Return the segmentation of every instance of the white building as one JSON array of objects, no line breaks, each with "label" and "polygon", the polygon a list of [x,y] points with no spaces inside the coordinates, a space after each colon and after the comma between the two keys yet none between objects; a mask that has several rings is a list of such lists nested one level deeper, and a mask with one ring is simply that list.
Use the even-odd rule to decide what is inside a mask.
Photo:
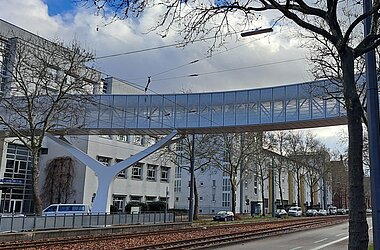
[{"label": "white building", "polygon": [[[159,164],[152,155],[143,160],[126,170],[119,173],[113,182],[109,191],[107,207],[114,204],[119,211],[123,211],[126,204],[131,201],[147,202],[156,201],[168,201],[169,207],[173,207],[174,200],[170,199],[173,189],[174,169],[169,166]],[[34,211],[32,194],[31,169],[31,156],[26,147],[9,137],[0,143],[1,160],[0,175],[0,189],[1,201],[0,212],[15,212],[30,213]],[[106,165],[112,165],[133,155],[155,142],[156,140],[147,136],[137,135],[82,135],[64,137],[73,145],[95,159]],[[96,194],[98,183],[94,172],[80,162],[75,160],[72,190],[66,199],[68,203],[82,203],[91,204]],[[3,69],[11,64],[12,59],[9,53],[16,42],[40,41],[49,42],[45,39],[4,21],[0,19],[0,64]],[[91,81],[94,88],[93,93],[115,94],[120,93],[126,94],[141,93],[141,91],[114,78],[108,78],[101,81],[99,72],[94,71],[91,79],[80,79]],[[73,157],[60,146],[49,139],[45,139],[45,148],[41,151],[40,160],[40,190],[43,190],[46,175],[44,170],[53,158],[65,156]],[[11,95],[12,87],[8,85],[10,77],[4,69],[1,75],[1,89]],[[60,75],[57,69],[51,64],[52,72]]]}]

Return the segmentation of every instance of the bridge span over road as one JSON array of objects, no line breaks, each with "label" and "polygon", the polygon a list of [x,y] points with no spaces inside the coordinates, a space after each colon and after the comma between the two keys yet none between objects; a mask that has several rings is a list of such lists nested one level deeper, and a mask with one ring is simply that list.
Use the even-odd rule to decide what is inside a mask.
[{"label": "bridge span over road", "polygon": [[[221,92],[178,94],[152,95],[91,95],[82,106],[83,112],[80,116],[67,117],[56,117],[61,125],[47,136],[67,149],[71,154],[94,171],[98,178],[98,188],[92,210],[96,212],[108,211],[110,202],[109,188],[112,181],[119,172],[151,154],[160,148],[171,143],[178,134],[236,132],[290,129],[341,125],[346,123],[346,114],[344,108],[340,102],[327,94],[325,88],[331,88],[331,84],[327,81],[313,82],[268,88]],[[70,135],[79,134],[132,134],[167,135],[162,140],[141,152],[112,166],[104,167],[101,163],[87,155],[63,140],[56,138],[52,134]],[[0,113],[10,121],[15,121],[14,126],[22,129],[28,122],[13,112],[1,109]],[[8,134],[7,130],[3,127],[0,134]],[[41,98],[41,104],[49,100]]]}]

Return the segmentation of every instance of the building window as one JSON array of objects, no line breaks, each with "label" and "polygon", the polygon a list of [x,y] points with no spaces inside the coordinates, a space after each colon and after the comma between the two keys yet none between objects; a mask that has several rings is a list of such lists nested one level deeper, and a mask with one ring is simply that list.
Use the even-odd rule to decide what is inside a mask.
[{"label": "building window", "polygon": [[100,156],[97,156],[97,160],[101,163],[106,166],[110,166],[111,164],[111,162],[112,158]]},{"label": "building window", "polygon": [[216,180],[212,180],[212,186],[215,190],[216,186]]},{"label": "building window", "polygon": [[258,192],[258,188],[256,187],[254,187],[254,194],[257,194]]},{"label": "building window", "polygon": [[225,178],[223,180],[222,191],[229,191],[231,190],[230,181],[229,179]]},{"label": "building window", "polygon": [[156,198],[158,197],[154,196],[146,196],[145,199],[146,202],[152,202],[156,201]]},{"label": "building window", "polygon": [[230,193],[222,193],[222,207],[230,207]]},{"label": "building window", "polygon": [[147,180],[150,180],[155,181],[156,179],[156,171],[157,167],[156,165],[148,164],[147,173]]},{"label": "building window", "polygon": [[125,197],[119,196],[114,196],[113,199],[113,204],[116,208],[118,212],[122,212],[124,211],[124,207]]},{"label": "building window", "polygon": [[143,197],[139,196],[135,196],[131,195],[130,197],[130,201],[139,202],[141,202],[141,198]]},{"label": "building window", "polygon": [[203,186],[205,184],[202,182],[200,182],[200,186]]},{"label": "building window", "polygon": [[133,144],[140,146],[144,146],[144,137],[140,135],[135,135],[133,140]]},{"label": "building window", "polygon": [[[117,177],[120,178],[127,178],[127,169],[125,169],[119,172]],[[116,163],[118,163],[124,160],[120,159],[116,159]]]},{"label": "building window", "polygon": [[180,166],[176,166],[175,169],[175,178],[181,178],[181,172],[182,168]]},{"label": "building window", "polygon": [[215,194],[212,194],[212,202],[215,202],[216,201],[215,196]]},{"label": "building window", "polygon": [[161,181],[168,182],[169,180],[169,174],[170,168],[166,167],[161,167]]},{"label": "building window", "polygon": [[248,189],[248,181],[245,181],[244,184],[244,188],[247,189]]},{"label": "building window", "polygon": [[132,178],[135,179],[142,179],[142,170],[143,164],[141,163],[137,163],[133,165],[132,170]]},{"label": "building window", "polygon": [[129,136],[127,135],[117,135],[116,139],[119,141],[125,142],[129,142]]},{"label": "building window", "polygon": [[174,185],[174,192],[179,193],[177,192],[181,192],[181,180],[175,180]]},{"label": "building window", "polygon": [[203,197],[199,197],[199,200],[202,201],[203,201]]},{"label": "building window", "polygon": [[175,201],[179,201],[179,197],[175,197]]}]

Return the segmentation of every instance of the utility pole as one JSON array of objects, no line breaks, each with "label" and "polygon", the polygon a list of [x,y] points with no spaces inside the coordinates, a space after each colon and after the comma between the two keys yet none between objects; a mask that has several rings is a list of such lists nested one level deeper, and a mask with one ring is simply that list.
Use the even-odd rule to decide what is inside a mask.
[{"label": "utility pole", "polygon": [[[365,54],[366,70],[367,101],[368,126],[369,142],[370,171],[372,204],[372,217],[374,250],[380,250],[380,233],[378,220],[380,215],[380,164],[380,156],[379,151],[380,147],[379,128],[379,111],[378,86],[376,72],[376,64],[375,51],[371,50]],[[364,26],[364,33],[366,37],[369,33],[370,35],[371,25],[371,21],[372,15],[371,15],[365,19]],[[364,0],[363,5],[364,13],[369,12],[372,7],[372,0]]]}]

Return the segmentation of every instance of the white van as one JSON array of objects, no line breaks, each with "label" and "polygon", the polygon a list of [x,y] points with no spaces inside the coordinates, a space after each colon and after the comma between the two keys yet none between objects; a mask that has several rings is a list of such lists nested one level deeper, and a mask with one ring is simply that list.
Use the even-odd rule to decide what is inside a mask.
[{"label": "white van", "polygon": [[89,206],[86,204],[52,204],[43,210],[42,215],[62,215],[85,214],[90,212]]}]

